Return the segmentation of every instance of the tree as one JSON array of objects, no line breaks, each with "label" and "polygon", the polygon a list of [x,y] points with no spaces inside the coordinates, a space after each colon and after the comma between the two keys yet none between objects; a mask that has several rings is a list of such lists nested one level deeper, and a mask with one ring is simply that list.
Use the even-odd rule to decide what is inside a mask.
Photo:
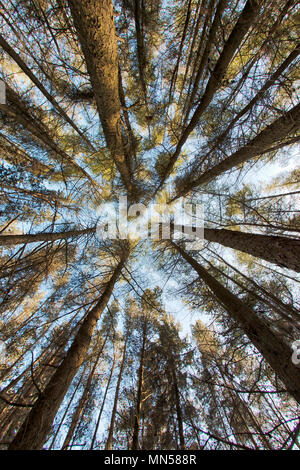
[{"label": "tree", "polygon": [[[0,168],[1,172],[0,231],[0,445],[5,449],[168,449],[293,449],[299,446],[299,366],[294,351],[299,334],[300,300],[297,287],[299,268],[299,172],[296,150],[299,139],[300,107],[297,92],[297,66],[299,62],[299,9],[297,0],[177,0],[164,2],[149,0],[14,0],[0,3]],[[189,236],[181,228],[193,229],[187,220],[178,221],[182,202],[204,206],[204,239],[198,251],[190,254]],[[105,219],[106,229],[121,196],[127,198],[128,236],[120,231],[112,240],[96,229]],[[165,239],[165,213],[160,213],[159,230],[153,234],[147,217],[153,216],[152,204],[162,204],[171,217],[170,237]],[[112,220],[119,230],[122,219]]]}]

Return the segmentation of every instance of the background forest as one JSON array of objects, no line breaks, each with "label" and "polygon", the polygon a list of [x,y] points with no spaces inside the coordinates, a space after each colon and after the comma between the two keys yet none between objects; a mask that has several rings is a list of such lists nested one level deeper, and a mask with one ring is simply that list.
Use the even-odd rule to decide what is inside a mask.
[{"label": "background forest", "polygon": [[[291,0],[0,0],[0,78],[5,86],[5,97],[0,104],[0,338],[1,342],[0,449],[172,449],[300,449],[300,354],[296,354],[300,327],[299,273],[300,269],[299,167],[300,107],[297,95],[299,81],[299,2]],[[120,195],[128,197],[128,203],[166,203],[171,210],[181,198],[203,205],[205,223],[203,247],[197,251],[186,250],[185,240],[164,238],[102,240],[95,231],[103,215],[98,207],[104,202],[116,205]]]}]

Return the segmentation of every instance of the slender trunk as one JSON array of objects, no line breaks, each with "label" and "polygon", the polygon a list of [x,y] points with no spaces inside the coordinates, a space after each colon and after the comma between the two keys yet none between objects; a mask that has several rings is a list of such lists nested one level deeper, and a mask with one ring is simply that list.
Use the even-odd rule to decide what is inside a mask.
[{"label": "slender trunk", "polygon": [[[216,362],[217,367],[225,385],[228,386],[229,394],[231,397],[232,403],[237,402],[237,411],[240,419],[243,423],[245,427],[249,432],[249,437],[257,450],[258,446],[250,430],[246,418],[247,415],[250,422],[257,433],[259,439],[267,449],[272,450],[272,446],[262,430],[260,425],[253,414],[251,409],[248,404],[243,401],[238,392],[233,391],[235,387],[230,377],[228,377],[226,371],[223,366]],[[239,436],[236,437],[239,438]]]},{"label": "slender trunk", "polygon": [[140,81],[145,103],[147,103],[147,87],[145,78],[145,74],[146,60],[144,43],[143,24],[143,12],[141,9],[140,0],[134,0],[134,15],[136,36],[137,52],[138,64],[138,68]]},{"label": "slender trunk", "polygon": [[24,149],[17,145],[9,139],[4,134],[0,133],[1,140],[0,141],[1,157],[10,163],[16,163],[21,165],[26,168],[26,170],[38,176],[43,175],[53,175],[57,174],[53,168],[43,163],[33,156],[28,154]]},{"label": "slender trunk", "polygon": [[195,128],[200,118],[210,103],[215,93],[220,86],[223,78],[231,61],[251,26],[254,24],[257,18],[259,10],[259,3],[255,0],[248,0],[222,51],[213,71],[212,72],[201,100],[194,113],[188,125],[183,132],[180,138],[174,153],[171,158],[169,163],[166,168],[159,187],[160,188],[172,170],[180,154],[182,148],[191,133]]},{"label": "slender trunk", "polygon": [[7,42],[0,34],[0,45],[5,51],[18,65],[21,69],[28,77],[39,89],[54,107],[58,112],[73,128],[85,141],[93,152],[95,149],[84,134],[75,124],[69,117],[65,111],[61,107],[50,93],[46,89],[33,73],[31,69],[27,66],[23,60],[11,46]]},{"label": "slender trunk", "polygon": [[226,6],[226,0],[219,0],[213,22],[210,29],[205,48],[203,53],[201,59],[197,72],[191,94],[189,98],[189,104],[187,109],[184,124],[187,120],[194,101],[198,88],[201,77],[208,60],[211,49],[215,41],[216,34],[220,24],[221,19],[224,9]]},{"label": "slender trunk", "polygon": [[62,450],[67,450],[73,435],[78,422],[82,414],[90,389],[90,388],[95,371],[107,340],[107,334],[98,353],[95,361],[87,380],[81,397],[75,410],[73,414],[71,423],[69,427],[68,432],[63,443]]},{"label": "slender trunk", "polygon": [[[204,238],[208,241],[218,243],[222,245],[251,255],[260,258],[284,268],[287,268],[300,273],[300,240],[281,236],[250,233],[224,229],[216,229],[204,228]],[[176,224],[171,224],[171,231],[177,231],[182,232],[184,226]],[[167,226],[161,223],[159,227],[160,230]],[[189,229],[193,231],[192,226],[186,226],[185,230]]]},{"label": "slender trunk", "polygon": [[41,143],[56,154],[56,160],[58,156],[63,164],[69,163],[73,166],[89,180],[94,187],[99,187],[99,185],[79,164],[56,143],[52,136],[53,132],[42,123],[37,116],[34,116],[32,110],[28,110],[28,105],[24,103],[18,94],[6,84],[6,88],[7,104],[0,104],[0,110],[3,110],[6,114],[19,122],[23,128],[28,130],[32,135],[36,137],[38,141],[43,142]]},{"label": "slender trunk", "polygon": [[52,241],[69,238],[76,237],[87,234],[95,233],[95,227],[87,229],[67,231],[63,232],[41,233],[32,234],[14,235],[0,235],[0,246],[8,246],[29,243],[39,242]]},{"label": "slender trunk", "polygon": [[105,448],[107,450],[112,450],[113,446],[113,439],[115,420],[117,411],[119,396],[120,389],[123,373],[126,359],[127,345],[129,335],[129,331],[128,330],[126,337],[123,350],[122,360],[120,366],[118,378],[115,393],[114,399],[114,403],[111,417],[109,430]]},{"label": "slender trunk", "polygon": [[230,316],[238,323],[250,340],[259,351],[285,385],[288,391],[295,399],[300,404],[300,368],[293,364],[292,359],[292,351],[290,347],[267,326],[265,322],[258,317],[256,313],[226,288],[218,281],[203,267],[180,247],[172,242],[170,243],[193,268],[212,291],[214,295],[227,311]]},{"label": "slender trunk", "polygon": [[292,434],[292,438],[291,442],[288,448],[286,449],[291,451],[295,444],[300,450],[299,436],[300,432],[300,419],[297,425]]},{"label": "slender trunk", "polygon": [[247,144],[226,158],[221,162],[194,179],[189,178],[183,181],[178,180],[177,193],[173,198],[172,201],[186,194],[194,188],[200,185],[206,184],[225,172],[235,167],[248,161],[248,160],[260,155],[278,141],[282,140],[297,130],[300,126],[300,104],[298,104],[289,111],[269,125]]},{"label": "slender trunk", "polygon": [[86,356],[94,330],[100,316],[107,304],[111,296],[114,286],[117,281],[127,257],[125,253],[107,283],[102,294],[97,303],[91,310],[86,317],[64,359],[52,377],[42,394],[36,402],[28,416],[9,447],[12,450],[21,450],[29,449],[36,450],[41,449],[46,440],[56,414],[73,379],[76,373],[82,364]]},{"label": "slender trunk", "polygon": [[[285,71],[298,56],[300,52],[300,45],[298,44],[297,46],[281,64],[265,83],[255,96],[251,100],[241,111],[237,113],[230,123],[226,128],[215,140],[212,147],[203,158],[201,156],[201,161],[207,161],[211,155],[218,147],[229,134],[230,131],[234,126],[245,114],[251,110],[254,106],[263,96],[268,89],[273,86],[276,81]],[[193,177],[193,171],[188,175]]]},{"label": "slender trunk", "polygon": [[234,272],[238,273],[241,277],[254,286],[255,290],[246,288],[244,284],[240,282],[228,275],[225,275],[227,278],[234,282],[256,298],[261,302],[267,305],[285,319],[290,321],[294,319],[294,325],[299,328],[297,325],[300,319],[300,312],[291,305],[285,303],[271,292],[267,290],[229,263],[223,258],[218,255],[217,254],[217,258],[221,260],[224,264],[231,268]]},{"label": "slender trunk", "polygon": [[174,364],[172,364],[171,367],[173,382],[175,394],[175,401],[177,418],[178,424],[180,447],[181,450],[185,450],[185,443],[183,427],[182,411],[181,409],[180,398],[177,380],[176,372]]},{"label": "slender trunk", "polygon": [[137,395],[136,410],[134,420],[134,424],[132,444],[131,450],[139,450],[139,437],[140,421],[142,406],[143,383],[144,375],[144,368],[145,352],[147,337],[147,321],[148,320],[144,319],[143,332],[143,338],[141,351],[140,358],[140,362],[138,376],[138,384]]},{"label": "slender trunk", "polygon": [[181,59],[183,47],[185,42],[188,28],[191,14],[191,0],[188,0],[186,18],[185,16],[185,21],[178,52],[178,56],[176,62],[175,67],[172,74],[170,87],[169,92],[169,97],[168,102],[171,103],[173,98],[173,92],[176,84],[178,73],[178,71]]},{"label": "slender trunk", "polygon": [[93,436],[91,443],[90,450],[93,450],[94,445],[96,438],[100,422],[103,410],[106,400],[107,395],[111,381],[113,373],[115,366],[115,354],[113,360],[113,361],[106,387],[104,395],[97,419],[97,420]]},{"label": "slender trunk", "polygon": [[79,387],[83,378],[85,371],[85,366],[84,369],[78,381],[78,382],[74,388],[73,392],[68,403],[68,404],[65,409],[63,415],[50,444],[48,450],[51,450],[54,445],[54,443],[59,432],[66,416],[71,405]]},{"label": "slender trunk", "polygon": [[[0,184],[2,188],[19,193],[24,194],[31,197],[39,200],[52,206],[65,207],[71,209],[73,208],[67,205],[69,202],[54,191],[42,192],[35,191],[24,188],[2,182]],[[3,194],[6,195],[6,193]]]}]

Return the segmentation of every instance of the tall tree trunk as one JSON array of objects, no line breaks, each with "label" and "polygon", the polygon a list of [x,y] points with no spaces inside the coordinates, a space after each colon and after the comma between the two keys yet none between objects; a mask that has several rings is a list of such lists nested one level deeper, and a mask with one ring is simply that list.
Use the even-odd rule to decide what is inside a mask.
[{"label": "tall tree trunk", "polygon": [[0,141],[1,157],[10,163],[19,164],[23,166],[28,171],[38,176],[52,174],[50,175],[55,175],[59,174],[54,170],[54,168],[40,161],[33,156],[28,154],[22,147],[18,146],[15,142],[11,141],[8,137],[1,133],[0,134]]},{"label": "tall tree trunk", "polygon": [[140,421],[142,406],[143,383],[144,375],[144,368],[145,352],[147,337],[147,320],[145,317],[143,328],[143,336],[141,352],[140,357],[140,362],[138,374],[138,384],[137,395],[136,410],[134,420],[134,424],[132,444],[131,450],[135,450],[139,449],[139,437]]},{"label": "tall tree trunk", "polygon": [[95,233],[95,227],[81,230],[75,230],[62,232],[42,233],[42,232],[34,234],[14,235],[0,235],[0,246],[8,246],[29,243],[51,241],[76,237],[87,234]]},{"label": "tall tree trunk", "polygon": [[198,88],[201,77],[208,60],[211,49],[215,41],[216,34],[220,24],[221,19],[224,9],[226,6],[226,0],[219,0],[215,14],[208,36],[204,51],[202,55],[195,79],[192,91],[189,97],[189,101],[185,117],[184,123],[187,121],[190,111],[193,105],[194,101]]},{"label": "tall tree trunk", "polygon": [[76,394],[85,373],[86,368],[87,364],[86,364],[78,381],[75,387],[68,403],[68,404],[65,409],[62,417],[58,426],[51,442],[49,446],[48,450],[51,450],[54,445],[54,443],[60,430],[63,423],[70,407]]},{"label": "tall tree trunk", "polygon": [[215,93],[220,86],[227,69],[235,53],[238,49],[249,29],[256,21],[260,7],[258,2],[255,0],[248,0],[223,49],[213,71],[212,72],[201,100],[194,113],[188,125],[184,130],[180,138],[174,153],[171,158],[164,172],[159,188],[161,187],[165,180],[172,170],[180,154],[181,150],[191,133],[195,128],[200,118],[210,103]]},{"label": "tall tree trunk", "polygon": [[61,107],[54,98],[46,89],[33,73],[31,69],[27,66],[21,57],[7,42],[1,34],[0,37],[0,45],[5,51],[18,65],[21,69],[33,83],[37,86],[44,96],[45,96],[58,112],[73,128],[82,138],[89,146],[92,151],[95,151],[95,149],[87,138],[85,134],[81,131],[67,114]]},{"label": "tall tree trunk", "polygon": [[286,320],[293,321],[294,326],[299,329],[298,324],[300,317],[300,312],[290,304],[287,304],[273,294],[270,290],[268,291],[259,284],[257,283],[228,262],[223,258],[217,254],[218,259],[223,263],[229,267],[238,274],[255,288],[255,290],[248,288],[241,282],[231,276],[227,274],[225,276],[237,285],[253,296],[261,302],[267,305],[272,309],[279,315]]},{"label": "tall tree trunk", "polygon": [[67,450],[73,435],[78,422],[82,414],[90,389],[90,388],[95,371],[107,340],[107,334],[102,344],[101,348],[100,348],[93,366],[91,370],[87,380],[81,397],[73,414],[71,423],[69,427],[68,432],[63,443],[62,450]]},{"label": "tall tree trunk", "polygon": [[236,167],[236,166],[246,162],[250,159],[260,155],[274,144],[287,137],[294,132],[300,127],[300,104],[298,104],[289,111],[269,125],[247,144],[226,158],[221,162],[194,179],[180,180],[177,181],[177,193],[172,199],[172,201],[186,194],[196,187],[200,185],[206,184],[225,172]]},{"label": "tall tree trunk", "polygon": [[113,4],[111,0],[103,0],[100,2],[97,0],[68,0],[74,23],[86,63],[87,69],[90,77],[103,130],[108,148],[122,178],[123,182],[129,193],[132,189],[130,170],[125,158],[120,129],[121,117],[120,113],[121,109],[118,88],[118,62],[117,39],[114,18]]},{"label": "tall tree trunk", "polygon": [[170,243],[193,268],[211,290],[216,298],[227,311],[230,316],[237,322],[247,336],[285,385],[287,390],[295,399],[300,404],[300,368],[293,364],[292,359],[292,349],[266,325],[266,323],[258,317],[256,313],[239,299],[236,295],[232,293],[213,277],[209,272],[190,256],[179,246],[172,242]]},{"label": "tall tree trunk", "polygon": [[214,229],[204,228],[204,238],[209,241],[218,243],[223,245],[249,254],[275,264],[279,266],[300,272],[300,240],[285,237],[242,232],[223,229]]},{"label": "tall tree trunk", "polygon": [[113,409],[112,412],[110,423],[108,435],[105,448],[107,450],[112,450],[113,446],[113,440],[114,428],[117,410],[119,397],[120,388],[123,374],[126,358],[127,346],[129,334],[128,330],[126,337],[123,350],[122,359],[120,366],[117,383],[115,392]]},{"label": "tall tree trunk", "polygon": [[55,141],[53,137],[53,132],[43,123],[40,120],[33,112],[16,92],[6,84],[6,90],[7,104],[0,104],[0,110],[3,110],[6,114],[19,122],[25,130],[26,129],[42,143],[47,148],[55,153],[57,161],[58,156],[62,163],[66,164],[68,162],[73,166],[89,180],[93,186],[99,188],[100,185],[75,161],[73,157],[66,153]]},{"label": "tall tree trunk", "polygon": [[107,304],[111,296],[114,286],[117,281],[129,253],[124,253],[119,263],[113,272],[103,291],[97,303],[91,310],[86,317],[64,359],[52,377],[42,394],[36,402],[28,416],[9,447],[10,450],[24,450],[28,449],[36,450],[41,449],[46,440],[57,412],[72,381],[76,373],[84,361],[89,348],[93,332],[100,316]]},{"label": "tall tree trunk", "polygon": [[[216,138],[211,148],[204,157],[201,157],[201,161],[207,161],[211,155],[218,147],[229,134],[230,131],[234,126],[245,114],[251,110],[254,106],[263,96],[268,89],[273,86],[277,79],[288,69],[291,64],[298,56],[300,52],[300,45],[298,44],[297,46],[289,55],[280,65],[275,71],[268,79],[262,87],[246,106],[242,110],[237,113],[230,123],[222,133],[218,136]],[[193,171],[188,174],[193,178]]]},{"label": "tall tree trunk", "polygon": [[[204,238],[208,241],[218,243],[222,245],[251,255],[265,260],[278,265],[278,266],[300,272],[300,240],[276,235],[268,235],[236,231],[224,229],[216,229],[204,228]],[[193,229],[191,226],[184,226],[176,224],[171,224],[171,232],[177,231],[181,232],[189,229],[192,233]],[[160,224],[159,231],[168,226],[165,224]]]},{"label": "tall tree trunk", "polygon": [[174,363],[170,364],[172,375],[173,383],[175,394],[175,401],[177,418],[179,434],[180,445],[180,449],[183,450],[185,449],[185,442],[183,428],[182,410],[181,409],[180,398],[177,380],[176,372]]},{"label": "tall tree trunk", "polygon": [[113,373],[115,366],[115,354],[114,356],[112,366],[111,368],[109,377],[107,383],[100,410],[99,411],[95,428],[90,447],[90,450],[93,450],[94,444],[96,439],[97,433],[99,426],[102,414],[106,400],[107,395],[111,381]]}]

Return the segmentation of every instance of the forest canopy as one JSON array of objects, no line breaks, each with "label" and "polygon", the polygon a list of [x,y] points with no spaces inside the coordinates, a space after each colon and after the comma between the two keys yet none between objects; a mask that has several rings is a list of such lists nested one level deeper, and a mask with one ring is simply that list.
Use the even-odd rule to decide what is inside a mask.
[{"label": "forest canopy", "polygon": [[[299,63],[299,1],[289,0],[0,0],[0,379],[0,450],[259,450],[300,450],[300,321],[299,274],[300,270]],[[111,218],[122,197],[129,223],[143,225],[144,235],[105,237],[99,229],[105,222],[104,206]],[[191,227],[185,218],[178,222],[178,208],[185,200],[189,211],[202,207],[202,239],[197,249],[190,247]],[[165,208],[156,216],[157,230],[151,233],[148,219],[141,212],[155,204]]]}]

